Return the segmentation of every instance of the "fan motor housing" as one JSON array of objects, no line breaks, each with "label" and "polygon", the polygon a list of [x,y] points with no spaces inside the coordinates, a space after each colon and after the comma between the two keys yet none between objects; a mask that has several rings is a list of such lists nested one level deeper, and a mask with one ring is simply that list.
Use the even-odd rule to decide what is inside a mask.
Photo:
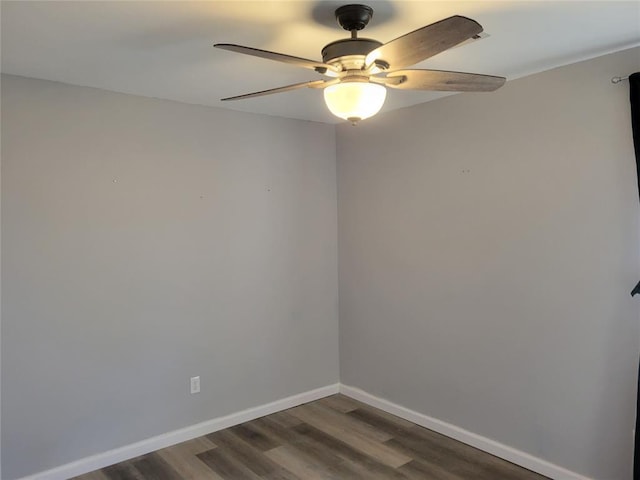
[{"label": "fan motor housing", "polygon": [[322,58],[324,63],[333,63],[341,57],[357,55],[363,57],[373,50],[381,46],[381,42],[372,39],[362,38],[357,38],[355,39],[343,39],[327,44],[322,50]]}]

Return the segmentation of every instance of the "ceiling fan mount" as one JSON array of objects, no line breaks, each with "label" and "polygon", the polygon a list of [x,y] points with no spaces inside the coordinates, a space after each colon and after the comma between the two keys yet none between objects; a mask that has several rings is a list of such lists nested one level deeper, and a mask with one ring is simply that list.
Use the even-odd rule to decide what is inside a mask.
[{"label": "ceiling fan mount", "polygon": [[362,30],[367,26],[373,15],[373,9],[367,5],[357,4],[352,4],[346,5],[340,7],[335,10],[335,15],[338,22],[342,28],[350,32]]},{"label": "ceiling fan mount", "polygon": [[504,84],[505,77],[469,73],[432,70],[406,69],[411,66],[479,35],[483,30],[482,26],[472,19],[456,15],[418,29],[384,44],[376,40],[358,37],[357,32],[365,28],[373,17],[373,9],[367,5],[351,4],[339,7],[335,12],[336,18],[341,27],[351,32],[351,37],[331,42],[323,47],[321,62],[255,48],[232,44],[214,44],[215,47],[310,69],[329,78],[301,83],[222,99],[224,101],[250,98],[293,90],[306,87],[324,90],[325,102],[332,113],[355,124],[360,120],[376,114],[384,103],[387,88],[421,90],[478,92],[495,90]]}]

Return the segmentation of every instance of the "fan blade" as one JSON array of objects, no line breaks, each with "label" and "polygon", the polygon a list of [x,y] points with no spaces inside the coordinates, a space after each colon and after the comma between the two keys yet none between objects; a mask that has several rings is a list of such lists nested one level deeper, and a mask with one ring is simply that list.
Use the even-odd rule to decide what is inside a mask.
[{"label": "fan blade", "polygon": [[460,16],[453,16],[416,30],[389,42],[372,51],[367,55],[365,64],[369,67],[377,62],[392,68],[404,68],[415,64],[444,51],[482,32],[482,26],[473,20]]},{"label": "fan blade", "polygon": [[215,44],[214,47],[226,50],[272,60],[286,63],[305,68],[308,68],[317,71],[318,73],[331,75],[331,73],[336,73],[340,71],[339,67],[311,60],[274,52],[232,44]]},{"label": "fan blade", "polygon": [[317,81],[304,82],[276,88],[241,95],[232,97],[223,98],[221,101],[227,101],[251,98],[261,96],[284,92],[307,87],[312,88],[323,88],[336,82],[334,81],[315,80]]},{"label": "fan blade", "polygon": [[496,90],[505,83],[506,78],[502,77],[470,73],[429,70],[400,70],[387,73],[387,78],[393,79],[404,76],[404,80],[399,83],[392,82],[387,84],[390,88],[422,90],[443,91],[476,92],[488,92]]}]

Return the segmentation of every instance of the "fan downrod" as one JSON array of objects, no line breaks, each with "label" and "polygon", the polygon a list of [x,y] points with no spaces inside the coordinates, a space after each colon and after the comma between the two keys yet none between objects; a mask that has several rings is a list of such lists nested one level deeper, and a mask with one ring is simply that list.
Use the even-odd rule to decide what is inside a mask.
[{"label": "fan downrod", "polygon": [[348,4],[340,7],[336,9],[335,14],[337,20],[340,26],[344,29],[351,32],[361,30],[365,28],[373,16],[373,9],[367,5],[359,4]]}]

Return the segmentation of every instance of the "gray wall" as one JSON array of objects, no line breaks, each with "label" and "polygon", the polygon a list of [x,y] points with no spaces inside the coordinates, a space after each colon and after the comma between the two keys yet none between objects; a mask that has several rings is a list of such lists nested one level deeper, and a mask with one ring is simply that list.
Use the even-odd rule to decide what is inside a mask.
[{"label": "gray wall", "polygon": [[[155,435],[334,382],[338,379],[337,325],[335,140],[333,126],[230,112],[3,75],[2,80],[2,478],[12,479]],[[638,48],[514,81],[493,94],[459,95],[337,128],[341,341],[341,381],[587,475],[608,480],[630,478],[638,340],[638,302],[628,295],[640,272],[640,223],[629,120],[628,85],[610,85],[609,78],[640,69]],[[203,393],[188,394],[188,377],[201,375]]]},{"label": "gray wall", "polygon": [[[262,404],[338,381],[337,264],[335,138],[333,126],[225,111],[10,76],[2,78],[2,369],[2,478],[12,479],[192,424]],[[189,395],[189,376],[201,375],[202,394]]]},{"label": "gray wall", "polygon": [[631,478],[632,435],[639,342],[639,302],[628,294],[640,277],[640,213],[631,136],[627,85],[611,85],[610,77],[640,70],[639,48],[520,79],[491,94],[464,94],[376,117],[354,128],[344,124],[337,129],[338,174],[341,382],[514,447],[577,472],[603,479]]}]

